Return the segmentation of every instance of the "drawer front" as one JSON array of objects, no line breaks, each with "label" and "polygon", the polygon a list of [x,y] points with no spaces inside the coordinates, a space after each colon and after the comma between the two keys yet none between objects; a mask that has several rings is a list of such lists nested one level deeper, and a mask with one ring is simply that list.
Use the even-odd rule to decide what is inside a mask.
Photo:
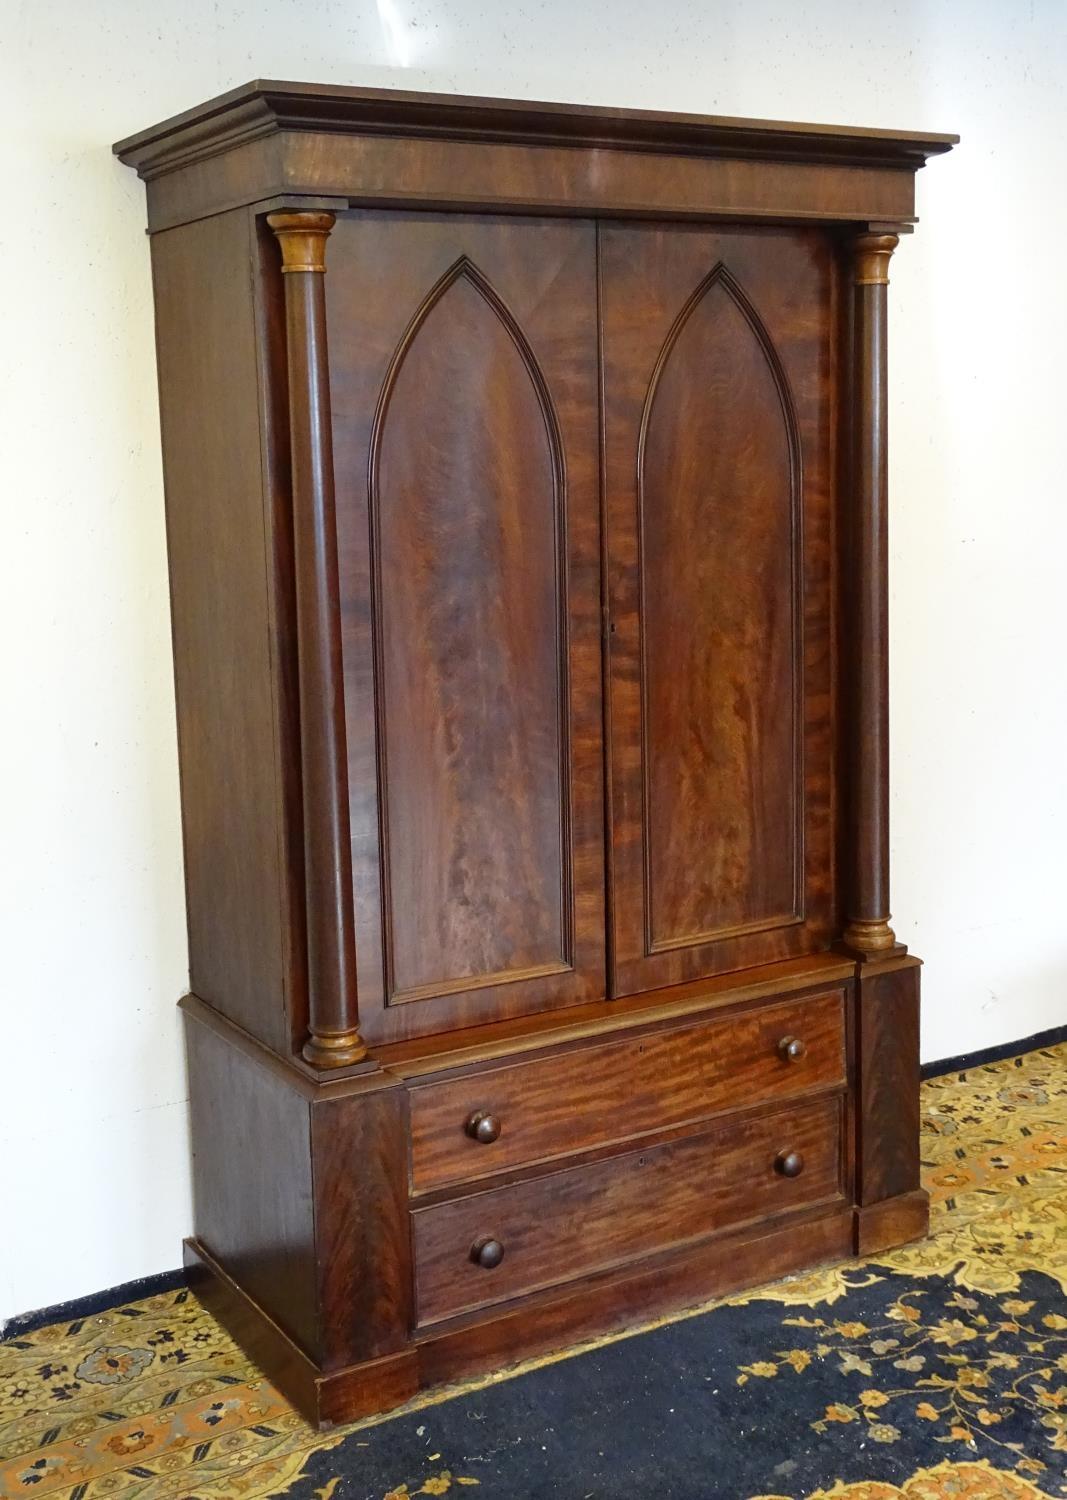
[{"label": "drawer front", "polygon": [[[844,999],[841,991],[698,1024],[688,1024],[432,1084],[411,1088],[412,1182],[416,1193],[619,1141],[753,1103],[778,1101],[807,1090],[845,1083]],[[791,1057],[782,1044],[796,1042]]]},{"label": "drawer front", "polygon": [[841,1094],[810,1103],[721,1123],[714,1129],[511,1185],[412,1212],[419,1324],[424,1324],[578,1277],[714,1231],[840,1196],[842,1187]]}]

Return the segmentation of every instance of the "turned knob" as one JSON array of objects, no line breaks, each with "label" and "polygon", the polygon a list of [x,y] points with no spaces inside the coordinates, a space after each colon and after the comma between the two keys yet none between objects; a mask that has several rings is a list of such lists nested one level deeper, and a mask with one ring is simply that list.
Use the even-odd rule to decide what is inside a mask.
[{"label": "turned knob", "polygon": [[778,1173],[788,1178],[797,1178],[804,1168],[804,1159],[801,1153],[795,1150],[783,1151],[779,1152],[775,1160],[775,1168]]},{"label": "turned knob", "polygon": [[478,1239],[471,1248],[470,1257],[473,1262],[485,1269],[492,1269],[499,1266],[504,1256],[504,1246],[497,1240],[490,1237],[484,1237]]},{"label": "turned knob", "polygon": [[779,1056],[786,1062],[797,1062],[806,1055],[807,1048],[805,1043],[801,1038],[793,1036],[785,1036],[778,1042],[777,1049]]},{"label": "turned knob", "polygon": [[476,1111],[470,1115],[465,1124],[465,1132],[474,1140],[482,1144],[489,1144],[494,1142],[499,1138],[501,1131],[501,1124],[498,1118],[485,1111]]}]

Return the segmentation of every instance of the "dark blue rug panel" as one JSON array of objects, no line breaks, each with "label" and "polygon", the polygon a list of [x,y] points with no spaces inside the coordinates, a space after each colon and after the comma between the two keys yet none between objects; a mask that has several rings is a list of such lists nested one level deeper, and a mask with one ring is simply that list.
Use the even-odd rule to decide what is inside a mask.
[{"label": "dark blue rug panel", "polygon": [[615,1500],[636,1496],[667,1500],[742,1500],[766,1494],[800,1498],[834,1482],[873,1478],[896,1483],[941,1461],[986,1458],[1000,1469],[1042,1461],[1041,1486],[1054,1492],[1067,1482],[1067,1451],[1053,1447],[1057,1432],[1067,1431],[1067,1389],[1061,1419],[1055,1390],[1067,1386],[1067,1311],[1058,1283],[1032,1272],[1010,1297],[962,1292],[949,1280],[873,1272],[876,1279],[833,1304],[799,1308],[761,1300],[704,1314],[349,1435],[339,1447],[315,1454],[290,1495],[307,1500],[337,1479],[331,1500],[380,1500],[391,1492],[468,1494],[481,1500]]}]

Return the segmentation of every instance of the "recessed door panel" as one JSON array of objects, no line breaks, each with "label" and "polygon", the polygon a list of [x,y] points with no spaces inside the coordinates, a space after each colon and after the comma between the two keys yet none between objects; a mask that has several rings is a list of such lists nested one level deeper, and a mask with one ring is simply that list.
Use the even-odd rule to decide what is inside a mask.
[{"label": "recessed door panel", "polygon": [[566,726],[562,708],[566,681],[561,444],[553,409],[531,349],[502,304],[469,260],[451,267],[417,315],[387,381],[372,450],[371,507],[378,544],[382,798],[387,837],[386,873],[394,1001],[570,968]]},{"label": "recessed door panel", "polygon": [[361,1021],[369,1040],[417,1035],[599,997],[604,993],[604,951],[594,226],[586,224],[509,223],[461,217],[356,214],[341,219],[331,235],[328,287]]},{"label": "recessed door panel", "polygon": [[612,885],[615,990],[624,994],[780,958],[822,946],[830,930],[832,883],[830,585],[833,338],[833,268],[828,248],[816,233],[610,227],[603,228],[601,245],[610,642]]}]

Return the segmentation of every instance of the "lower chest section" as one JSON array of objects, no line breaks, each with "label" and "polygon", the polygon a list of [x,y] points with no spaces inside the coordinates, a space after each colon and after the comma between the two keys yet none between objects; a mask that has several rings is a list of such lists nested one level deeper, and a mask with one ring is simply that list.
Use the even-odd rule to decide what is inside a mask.
[{"label": "lower chest section", "polygon": [[423,1327],[664,1254],[706,1237],[840,1202],[849,1192],[848,1107],[848,1041],[844,991],[831,990],[781,1003],[762,1004],[724,1016],[639,1028],[629,1034],[589,1039],[553,1052],[415,1083],[410,1088],[409,1204],[416,1326]]}]

